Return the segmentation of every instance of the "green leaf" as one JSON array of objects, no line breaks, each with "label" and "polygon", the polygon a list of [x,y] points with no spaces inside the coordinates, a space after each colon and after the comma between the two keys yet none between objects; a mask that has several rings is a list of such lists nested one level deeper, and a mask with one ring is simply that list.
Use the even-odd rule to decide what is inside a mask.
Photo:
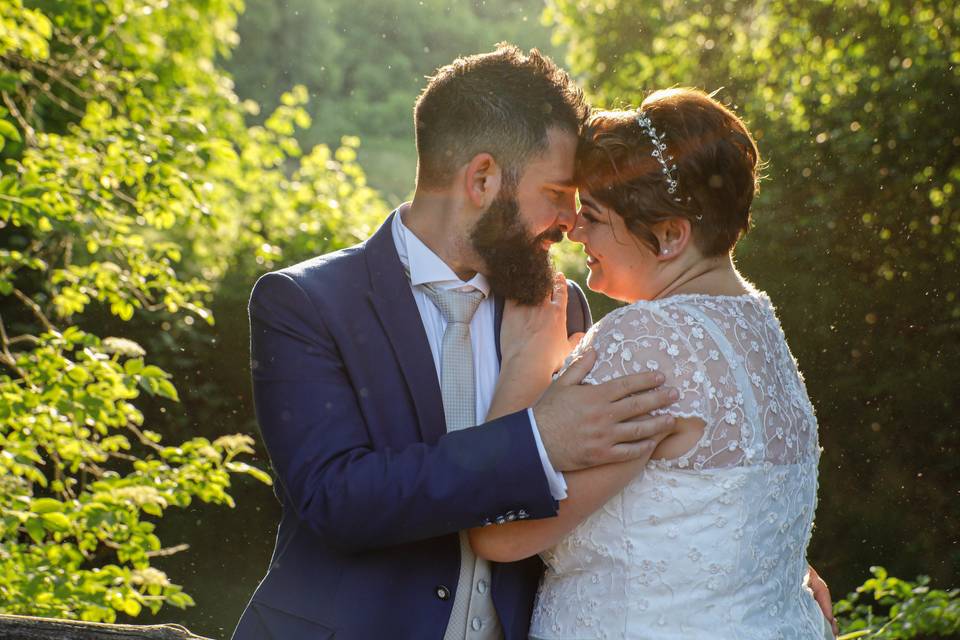
[{"label": "green leaf", "polygon": [[130,598],[123,600],[122,610],[128,615],[132,617],[135,617],[139,615],[142,609],[141,604],[137,600]]},{"label": "green leaf", "polygon": [[41,514],[44,525],[48,530],[59,532],[65,532],[69,530],[71,523],[69,518],[62,513],[52,512]]},{"label": "green leaf", "polygon": [[165,378],[169,375],[160,368],[154,365],[148,365],[143,367],[140,373],[141,376],[147,378]]},{"label": "green leaf", "polygon": [[74,366],[67,371],[68,377],[79,384],[85,384],[89,379],[89,373],[82,367],[78,366]]},{"label": "green leaf", "polygon": [[41,544],[45,536],[45,528],[42,521],[38,518],[30,518],[24,525],[27,532],[36,544]]},{"label": "green leaf", "polygon": [[57,500],[50,498],[41,498],[31,501],[30,509],[33,513],[42,514],[56,512],[62,512],[64,509],[64,504]]},{"label": "green leaf", "polygon": [[156,390],[157,395],[168,398],[175,401],[179,401],[179,396],[173,384],[168,380],[164,379],[157,381]]},{"label": "green leaf", "polygon": [[[0,91],[6,91],[8,92],[15,91],[19,83],[19,79],[18,75],[14,73],[5,72],[0,74]],[[0,112],[0,115],[5,115],[5,113]]]},{"label": "green leaf", "polygon": [[4,119],[0,119],[0,136],[7,139],[13,140],[19,143],[23,141],[19,131],[16,126],[9,121]]},{"label": "green leaf", "polygon": [[126,374],[131,375],[135,375],[142,372],[144,368],[144,361],[140,358],[132,358],[134,359],[129,359],[124,362],[124,370]]},{"label": "green leaf", "polygon": [[225,463],[225,468],[234,473],[242,473],[247,474],[268,485],[272,485],[272,479],[270,475],[262,470],[245,463],[233,461]]}]

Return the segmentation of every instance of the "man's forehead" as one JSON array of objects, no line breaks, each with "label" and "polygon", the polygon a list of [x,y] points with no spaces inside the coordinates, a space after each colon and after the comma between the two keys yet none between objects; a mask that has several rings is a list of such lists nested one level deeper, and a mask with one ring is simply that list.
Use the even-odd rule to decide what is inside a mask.
[{"label": "man's forehead", "polygon": [[573,180],[574,174],[575,155],[577,138],[573,133],[555,127],[548,130],[548,147],[529,160],[525,173],[535,175],[540,184],[553,188],[571,190],[575,188]]},{"label": "man's forehead", "polygon": [[553,179],[547,178],[545,182],[545,186],[562,190],[569,191],[575,190],[577,188],[572,178],[563,177],[563,178],[557,177],[559,178]]}]

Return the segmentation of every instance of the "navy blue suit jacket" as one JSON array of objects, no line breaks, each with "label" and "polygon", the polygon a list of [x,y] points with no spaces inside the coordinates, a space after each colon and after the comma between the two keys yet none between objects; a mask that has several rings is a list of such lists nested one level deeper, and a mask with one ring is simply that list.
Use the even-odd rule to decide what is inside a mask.
[{"label": "navy blue suit jacket", "polygon": [[[459,573],[458,531],[522,509],[535,518],[555,516],[557,505],[549,490],[525,410],[473,428],[447,434],[437,373],[419,313],[397,255],[391,232],[392,215],[370,239],[356,246],[264,275],[255,285],[250,299],[251,363],[257,417],[274,472],[276,493],[283,507],[272,563],[238,623],[233,640],[292,640],[401,638],[441,640],[448,620]],[[519,562],[492,565],[492,597],[508,640],[525,640],[542,565],[538,557]],[[568,333],[585,331],[592,321],[582,291],[570,282]],[[503,303],[497,300],[495,328],[498,342]]]}]

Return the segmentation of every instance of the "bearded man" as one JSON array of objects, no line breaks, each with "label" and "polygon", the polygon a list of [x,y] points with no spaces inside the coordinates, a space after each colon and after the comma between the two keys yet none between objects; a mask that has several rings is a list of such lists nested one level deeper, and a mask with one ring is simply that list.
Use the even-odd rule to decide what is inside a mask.
[{"label": "bearded man", "polygon": [[503,44],[490,53],[462,58],[438,70],[415,103],[418,168],[414,200],[397,208],[367,242],[262,276],[250,298],[251,360],[257,416],[276,478],[275,489],[283,509],[273,559],[236,628],[233,640],[322,638],[525,639],[542,564],[537,557],[514,563],[490,563],[474,556],[463,530],[485,524],[554,516],[566,492],[562,472],[648,455],[667,422],[647,415],[671,401],[649,372],[596,386],[578,384],[593,362],[570,368],[533,407],[490,421],[484,421],[499,373],[499,331],[504,299],[535,305],[553,295],[568,299],[568,335],[585,331],[592,321],[582,291],[572,283],[555,287],[547,249],[575,224],[574,152],[587,109],[581,90],[547,57]]}]

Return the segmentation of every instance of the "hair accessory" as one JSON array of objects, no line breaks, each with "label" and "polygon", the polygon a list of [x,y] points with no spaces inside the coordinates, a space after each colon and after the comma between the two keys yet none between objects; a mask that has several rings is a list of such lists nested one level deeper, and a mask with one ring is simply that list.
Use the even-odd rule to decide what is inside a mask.
[{"label": "hair accessory", "polygon": [[663,141],[665,133],[658,134],[649,116],[639,109],[637,109],[638,114],[637,119],[638,124],[650,138],[654,148],[651,154],[660,163],[662,171],[667,181],[667,192],[674,197],[675,202],[682,202],[681,198],[677,197],[677,191],[679,184],[673,172],[677,169],[674,159],[672,155],[666,155],[667,146]]}]

